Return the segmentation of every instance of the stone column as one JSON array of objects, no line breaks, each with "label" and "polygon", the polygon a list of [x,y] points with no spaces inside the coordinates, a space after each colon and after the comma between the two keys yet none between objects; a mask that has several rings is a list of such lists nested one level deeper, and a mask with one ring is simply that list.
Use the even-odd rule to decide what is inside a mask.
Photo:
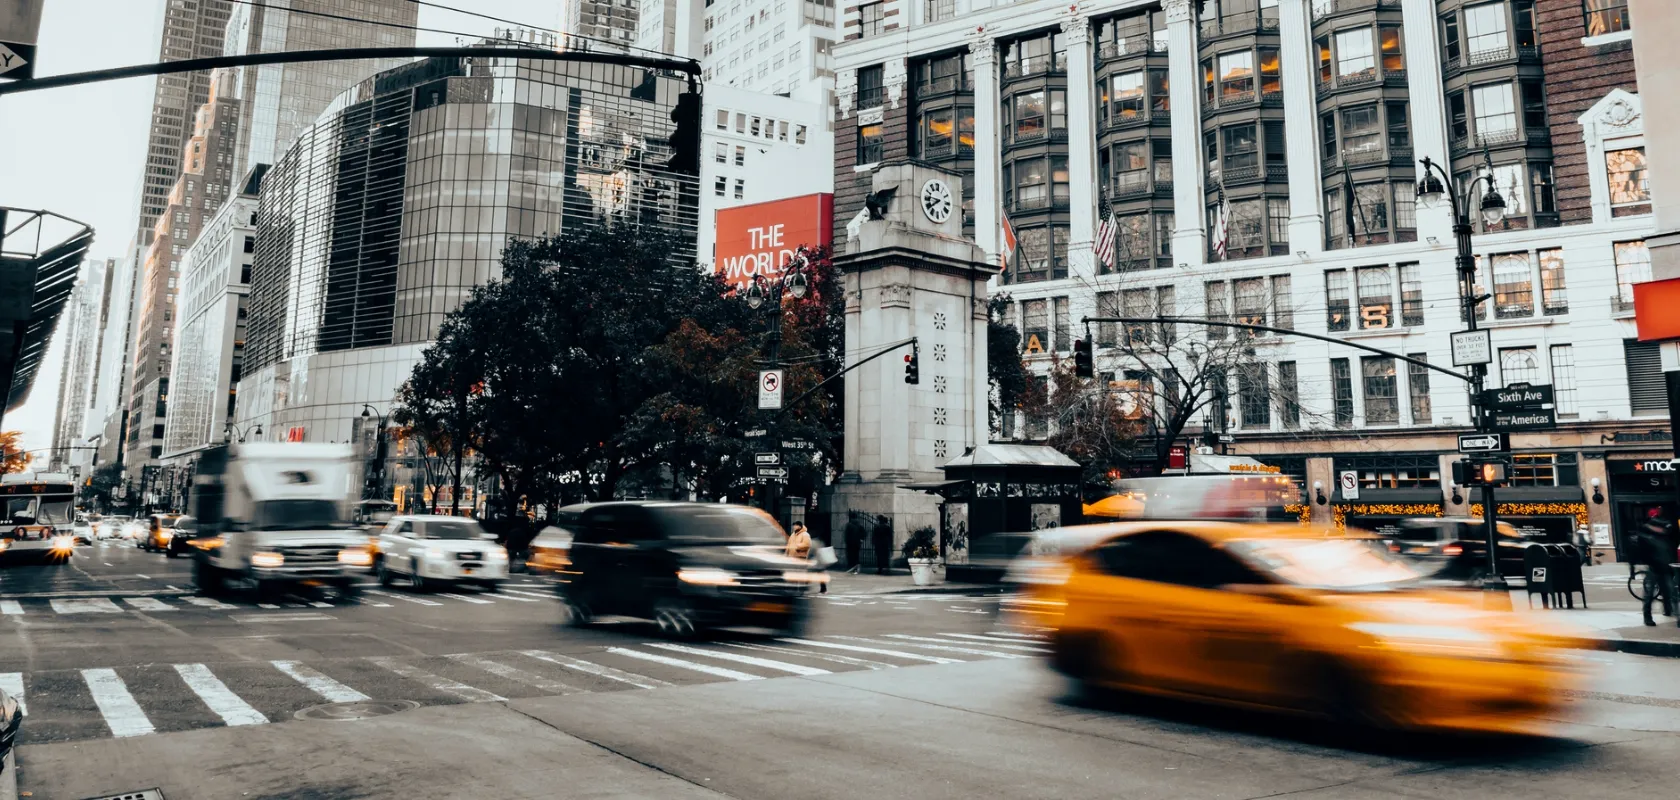
[{"label": "stone column", "polygon": [[1206,261],[1205,228],[1205,170],[1201,146],[1202,132],[1199,109],[1200,88],[1195,11],[1191,0],[1163,0],[1168,23],[1170,67],[1169,76],[1174,162],[1188,167],[1174,170],[1175,229],[1173,239],[1173,260],[1196,267]]},{"label": "stone column", "polygon": [[1096,142],[1095,115],[1096,94],[1090,22],[1075,5],[1061,23],[1067,44],[1068,158],[1070,177],[1070,216],[1069,251],[1070,277],[1088,279],[1096,272],[1091,246],[1095,234],[1097,205],[1095,152]]},{"label": "stone column", "polygon": [[[862,479],[858,469],[861,455],[860,442],[861,421],[860,403],[846,402],[843,409],[844,424],[842,462],[843,470],[838,480],[842,482],[856,482]],[[861,349],[862,313],[862,275],[844,276],[844,289],[846,293],[845,309],[844,341],[847,353],[856,353]]]},{"label": "stone column", "polygon": [[[1438,12],[1435,0],[1403,0],[1403,35],[1409,91],[1409,110],[1415,161],[1426,156],[1439,163],[1451,173],[1451,158],[1448,142],[1443,75],[1438,38]],[[1444,248],[1454,248],[1450,202],[1443,198],[1434,208],[1426,208],[1420,201],[1416,208],[1419,241],[1427,241],[1432,237]]]},{"label": "stone column", "polygon": [[[971,301],[970,357],[971,362],[969,390],[971,394],[972,420],[971,444],[978,446],[989,443],[989,405],[990,399],[988,343],[989,305],[987,292],[980,292]],[[952,459],[961,455],[961,450],[951,454]]]},{"label": "stone column", "polygon": [[1001,145],[999,133],[1000,87],[997,65],[995,39],[982,35],[969,43],[974,73],[975,145],[975,186],[974,199],[976,244],[985,252],[991,264],[998,264],[1001,233]]},{"label": "stone column", "polygon": [[1290,221],[1290,250],[1316,254],[1322,252],[1324,243],[1322,200],[1323,195],[1321,169],[1317,140],[1316,79],[1310,21],[1306,0],[1279,0],[1281,51],[1286,120],[1287,162],[1289,167]]}]

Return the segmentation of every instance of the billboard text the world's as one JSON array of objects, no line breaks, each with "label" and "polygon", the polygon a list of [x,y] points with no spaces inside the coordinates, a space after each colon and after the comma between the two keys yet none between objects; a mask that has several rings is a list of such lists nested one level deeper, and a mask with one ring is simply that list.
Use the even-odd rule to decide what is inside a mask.
[{"label": "billboard text the world's", "polygon": [[718,210],[716,218],[715,268],[729,284],[737,288],[747,286],[757,274],[770,279],[778,277],[800,247],[828,246],[832,241],[832,194],[820,193]]}]

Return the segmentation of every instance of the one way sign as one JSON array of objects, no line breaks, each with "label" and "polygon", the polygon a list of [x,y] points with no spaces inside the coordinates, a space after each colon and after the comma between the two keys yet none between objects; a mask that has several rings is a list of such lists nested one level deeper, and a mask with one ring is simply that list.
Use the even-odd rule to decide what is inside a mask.
[{"label": "one way sign", "polygon": [[0,41],[0,78],[25,80],[33,78],[35,54],[35,45]]}]

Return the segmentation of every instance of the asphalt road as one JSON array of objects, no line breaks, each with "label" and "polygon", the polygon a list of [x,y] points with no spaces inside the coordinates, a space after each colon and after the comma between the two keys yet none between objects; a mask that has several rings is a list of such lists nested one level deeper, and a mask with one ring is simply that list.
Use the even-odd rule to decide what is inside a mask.
[{"label": "asphalt road", "polygon": [[[583,631],[558,626],[558,609],[545,586],[519,581],[497,595],[369,593],[354,605],[322,605],[302,596],[268,609],[249,602],[197,600],[184,592],[187,564],[117,544],[82,548],[69,566],[0,569],[0,685],[22,691],[27,707],[18,765],[22,788],[32,798],[87,798],[156,787],[168,798],[537,797],[939,798],[950,797],[1304,798],[1669,796],[1680,783],[1680,661],[1594,652],[1588,690],[1574,695],[1552,738],[1493,741],[1435,740],[1352,748],[1329,732],[1268,716],[1135,701],[1093,705],[1071,697],[1041,663],[1037,639],[995,627],[990,599],[955,596],[836,596],[819,600],[818,621],[806,640],[727,639],[674,647],[629,622]],[[357,720],[296,718],[319,705],[342,715],[379,704],[397,713]]]}]

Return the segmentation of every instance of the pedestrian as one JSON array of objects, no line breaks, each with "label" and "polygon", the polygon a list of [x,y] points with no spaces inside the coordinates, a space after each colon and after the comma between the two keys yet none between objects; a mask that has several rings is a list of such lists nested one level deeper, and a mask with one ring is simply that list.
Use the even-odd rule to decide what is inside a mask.
[{"label": "pedestrian", "polygon": [[1655,513],[1635,532],[1635,560],[1646,565],[1642,611],[1645,626],[1654,626],[1653,607],[1660,597],[1664,616],[1676,616],[1676,574],[1672,565],[1678,557],[1676,549],[1680,541],[1675,524],[1662,513]]},{"label": "pedestrian", "polygon": [[785,550],[786,556],[803,560],[809,559],[812,544],[811,537],[802,522],[795,522],[789,535]]},{"label": "pedestrian", "polygon": [[884,515],[877,515],[872,533],[872,542],[878,574],[885,575],[890,574],[890,568],[891,550],[893,542],[893,529],[891,519]]},{"label": "pedestrian", "polygon": [[857,574],[861,568],[861,553],[865,537],[868,535],[868,524],[864,515],[856,512],[851,512],[844,530],[846,554],[846,560],[851,574]]},{"label": "pedestrian", "polygon": [[796,524],[797,529],[805,531],[810,542],[809,551],[809,560],[812,570],[820,573],[819,594],[826,594],[828,589],[828,580],[827,571],[837,560],[832,547],[825,541],[813,535],[801,524]]}]

